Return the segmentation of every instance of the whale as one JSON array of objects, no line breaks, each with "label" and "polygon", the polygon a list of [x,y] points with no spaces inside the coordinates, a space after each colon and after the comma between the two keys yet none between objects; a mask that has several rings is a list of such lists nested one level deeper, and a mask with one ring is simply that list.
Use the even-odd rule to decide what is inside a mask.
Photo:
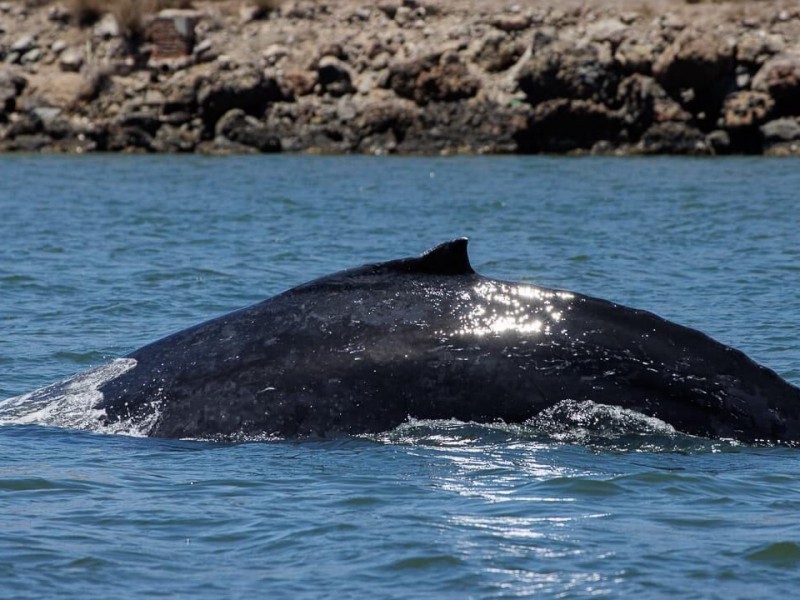
[{"label": "whale", "polygon": [[443,243],[420,255],[348,269],[299,285],[264,301],[167,336],[114,361],[100,376],[80,375],[32,394],[38,403],[92,389],[84,418],[110,428],[119,423],[135,423],[143,434],[154,437],[231,439],[259,436],[290,438],[365,434],[388,431],[411,419],[449,419],[480,423],[528,423],[565,402],[592,402],[616,407],[661,420],[682,434],[755,443],[800,443],[800,389],[740,352],[694,329],[671,322],[651,313],[575,292],[489,278],[475,272],[470,263],[466,237]]}]

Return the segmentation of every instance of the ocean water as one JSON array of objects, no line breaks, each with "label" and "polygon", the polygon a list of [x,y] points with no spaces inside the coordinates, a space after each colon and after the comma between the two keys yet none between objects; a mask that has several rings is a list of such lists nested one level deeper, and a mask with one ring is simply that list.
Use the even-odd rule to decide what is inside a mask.
[{"label": "ocean water", "polygon": [[[413,421],[379,435],[338,439],[230,444],[131,437],[23,424],[6,419],[0,429],[0,598],[266,597],[271,598],[485,598],[528,597],[744,598],[794,596],[800,581],[800,449],[754,447],[682,436],[646,423],[580,426],[554,435],[525,426]],[[735,346],[796,384],[800,383],[800,161],[788,159],[560,158],[532,157],[470,158],[6,156],[0,160],[0,398],[14,397],[126,353],[164,335],[341,268],[412,255],[449,238],[468,235],[473,266],[485,275],[571,289],[650,310]]]}]

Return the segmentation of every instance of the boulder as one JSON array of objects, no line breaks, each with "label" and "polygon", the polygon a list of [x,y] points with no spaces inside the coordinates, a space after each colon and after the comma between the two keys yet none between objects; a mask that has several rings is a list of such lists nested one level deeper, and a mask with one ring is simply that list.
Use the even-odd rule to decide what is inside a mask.
[{"label": "boulder", "polygon": [[493,73],[500,72],[509,69],[518,61],[525,51],[525,45],[520,39],[495,31],[490,31],[482,40],[478,49],[473,58],[478,65],[488,72]]},{"label": "boulder", "polygon": [[461,62],[447,62],[436,65],[429,70],[421,72],[417,80],[417,94],[416,99],[419,104],[425,104],[429,102],[452,102],[474,97],[477,93],[480,87],[479,81],[470,75],[467,66]]},{"label": "boulder", "polygon": [[131,110],[124,108],[114,121],[116,125],[123,129],[136,129],[145,132],[148,136],[153,137],[161,126],[161,121],[155,112],[137,107],[135,107]]},{"label": "boulder", "polygon": [[279,152],[281,148],[280,140],[259,120],[246,114],[242,109],[232,109],[220,118],[216,125],[215,130],[216,137],[223,137],[235,143],[255,149],[261,152]]},{"label": "boulder", "polygon": [[775,104],[775,113],[781,115],[798,114],[800,103],[800,48],[796,48],[791,52],[782,53],[765,62],[753,79],[752,89],[770,94]]},{"label": "boulder", "polygon": [[8,149],[15,151],[28,153],[41,152],[51,147],[53,141],[50,137],[43,133],[37,133],[35,134],[22,134],[14,137]]},{"label": "boulder", "polygon": [[490,24],[494,27],[502,31],[507,33],[523,31],[531,26],[531,20],[529,16],[524,14],[501,14],[495,16],[490,20]]},{"label": "boulder", "polygon": [[63,72],[79,72],[84,63],[84,55],[81,50],[74,48],[67,48],[60,53],[59,60],[59,66]]},{"label": "boulder", "polygon": [[548,152],[566,152],[576,150],[588,150],[598,142],[603,141],[614,143],[620,140],[624,122],[618,113],[590,100],[568,99],[561,98],[546,101],[537,105],[528,120],[527,128],[516,136],[520,151],[525,153]]},{"label": "boulder", "polygon": [[285,71],[280,81],[280,86],[286,99],[293,99],[313,93],[316,82],[316,76],[311,72],[295,69]]},{"label": "boulder", "polygon": [[9,52],[22,55],[37,47],[38,46],[34,37],[30,35],[25,35],[19,38],[18,38],[10,45]]},{"label": "boulder", "polygon": [[22,92],[27,84],[27,80],[23,77],[7,70],[0,70],[0,122],[4,122],[7,118],[7,115],[13,112],[16,106],[16,99]]},{"label": "boulder", "polygon": [[114,152],[133,153],[141,153],[154,151],[152,136],[144,130],[135,126],[122,126],[118,124],[112,124],[108,129],[105,141],[104,139],[105,147],[100,149]]},{"label": "boulder", "polygon": [[719,155],[729,154],[732,149],[732,143],[730,135],[727,131],[718,129],[711,132],[706,136],[706,142],[712,154]]},{"label": "boulder", "polygon": [[387,100],[371,102],[361,107],[352,122],[353,134],[358,140],[355,150],[366,153],[377,155],[395,153],[415,121],[416,117],[415,110],[409,107],[407,102],[402,100]]},{"label": "boulder", "polygon": [[584,99],[602,103],[607,101],[614,96],[619,78],[619,70],[614,63],[608,45],[591,43],[580,46],[557,41],[535,51],[529,60],[522,66],[517,77],[519,87],[525,94],[529,103],[534,105],[556,98]]},{"label": "boulder", "polygon": [[15,139],[22,136],[39,134],[44,132],[44,125],[40,117],[34,111],[30,111],[19,114],[9,125],[5,131],[5,135],[6,139]]},{"label": "boulder", "polygon": [[750,67],[759,66],[774,55],[782,51],[786,45],[783,36],[779,34],[768,33],[763,30],[757,30],[755,31],[745,31],[738,40],[736,46],[736,62]]},{"label": "boulder", "polygon": [[735,82],[735,71],[734,48],[727,39],[715,34],[692,29],[685,31],[662,53],[653,66],[654,78],[674,97],[680,97],[684,106],[701,120],[715,122],[725,96],[733,89]]},{"label": "boulder", "polygon": [[200,141],[201,133],[198,129],[194,129],[185,125],[177,126],[169,124],[164,124],[158,131],[152,142],[153,148],[158,152],[182,153],[187,152],[193,152]]},{"label": "boulder", "polygon": [[216,77],[203,81],[200,86],[197,95],[199,113],[207,131],[212,131],[219,118],[231,110],[240,109],[250,116],[262,117],[270,104],[282,100],[283,96],[280,87],[275,79],[265,76],[260,70],[244,68],[236,71],[219,73]]},{"label": "boulder", "polygon": [[760,130],[764,153],[772,155],[796,155],[800,154],[800,119],[796,118],[781,118],[769,122],[761,126]]},{"label": "boulder", "polygon": [[335,97],[339,97],[348,94],[352,94],[355,90],[352,83],[352,78],[349,67],[340,59],[332,55],[326,55],[319,60],[317,68],[317,83],[321,92]]},{"label": "boulder", "polygon": [[728,96],[725,100],[722,113],[723,126],[727,129],[755,128],[766,120],[774,105],[772,98],[767,93],[756,91],[739,91]]},{"label": "boulder", "polygon": [[668,121],[652,125],[643,135],[636,147],[637,151],[647,154],[707,155],[712,152],[703,133],[695,127],[685,122]]},{"label": "boulder", "polygon": [[628,25],[616,18],[607,18],[592,22],[586,26],[586,37],[592,41],[606,43],[610,44],[612,50],[616,50],[625,38],[628,32]]},{"label": "boulder", "polygon": [[684,122],[691,120],[691,115],[687,112],[674,100],[667,93],[652,77],[639,74],[633,74],[622,81],[619,86],[615,106],[619,107],[627,132],[627,136],[631,142],[636,140],[654,123],[673,121]]},{"label": "boulder", "polygon": [[431,55],[427,57],[390,66],[386,86],[394,91],[398,96],[414,100],[418,105],[423,106],[431,102],[452,102],[474,97],[480,89],[480,82],[470,74],[466,65],[453,57]]},{"label": "boulder", "polygon": [[436,102],[420,108],[413,122],[398,146],[398,153],[449,154],[482,154],[487,153],[496,154],[511,153],[518,150],[517,136],[527,127],[527,114],[531,109],[526,106],[512,108],[487,99],[474,98],[461,102]]}]

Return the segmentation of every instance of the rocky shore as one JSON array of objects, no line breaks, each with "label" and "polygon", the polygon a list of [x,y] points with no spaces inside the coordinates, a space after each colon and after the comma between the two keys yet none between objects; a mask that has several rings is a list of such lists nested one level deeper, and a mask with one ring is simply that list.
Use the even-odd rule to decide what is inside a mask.
[{"label": "rocky shore", "polygon": [[582,3],[531,0],[485,1],[382,0],[376,3],[347,0],[288,0],[284,2],[196,1],[178,8],[138,15],[113,10],[81,24],[74,5],[30,0],[26,2],[0,2],[0,152],[188,152],[211,153],[274,152],[444,154],[464,153],[745,154],[800,155],[800,7],[791,2],[748,2],[688,3],[676,0],[628,0]]}]

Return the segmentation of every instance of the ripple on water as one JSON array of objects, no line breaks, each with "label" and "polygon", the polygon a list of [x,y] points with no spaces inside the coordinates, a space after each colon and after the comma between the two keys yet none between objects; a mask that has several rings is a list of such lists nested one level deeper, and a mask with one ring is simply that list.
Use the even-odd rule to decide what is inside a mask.
[{"label": "ripple on water", "polygon": [[779,568],[795,568],[800,565],[800,544],[788,541],[770,543],[749,551],[745,554],[745,558],[753,562],[768,566]]}]

